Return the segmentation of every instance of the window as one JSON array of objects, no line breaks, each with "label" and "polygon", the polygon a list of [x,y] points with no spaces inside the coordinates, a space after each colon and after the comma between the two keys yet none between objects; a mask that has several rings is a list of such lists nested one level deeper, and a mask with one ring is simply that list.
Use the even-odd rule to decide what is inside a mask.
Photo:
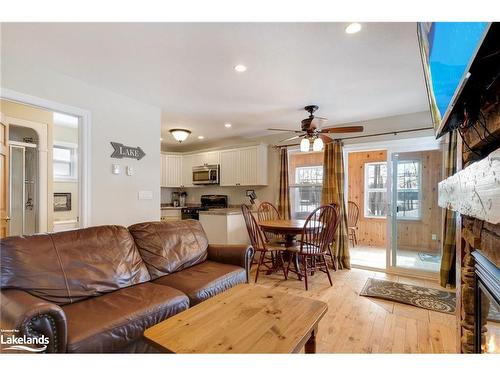
[{"label": "window", "polygon": [[305,219],[315,209],[321,205],[321,196],[323,180],[323,152],[318,152],[304,153],[292,152],[289,155],[289,169],[290,197],[292,216],[295,219]]},{"label": "window", "polygon": [[420,188],[421,184],[420,177],[420,160],[406,160],[404,161],[398,161],[397,168],[397,215],[398,219],[420,219]]},{"label": "window", "polygon": [[375,217],[385,218],[387,214],[387,162],[378,162],[376,163],[365,163],[365,181],[364,214],[365,217]]},{"label": "window", "polygon": [[53,151],[53,174],[55,180],[77,179],[77,167],[76,163],[77,155],[77,149],[76,145],[64,144],[54,144]]}]

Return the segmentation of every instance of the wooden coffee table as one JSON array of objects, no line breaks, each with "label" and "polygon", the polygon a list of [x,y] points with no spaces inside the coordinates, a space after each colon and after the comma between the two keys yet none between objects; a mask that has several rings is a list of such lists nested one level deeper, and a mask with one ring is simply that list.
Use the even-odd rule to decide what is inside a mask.
[{"label": "wooden coffee table", "polygon": [[242,284],[230,289],[166,320],[144,331],[145,338],[162,351],[177,353],[295,353],[304,348],[306,353],[316,353],[316,338],[318,323],[327,311],[327,304],[321,301],[291,295],[256,285]]}]

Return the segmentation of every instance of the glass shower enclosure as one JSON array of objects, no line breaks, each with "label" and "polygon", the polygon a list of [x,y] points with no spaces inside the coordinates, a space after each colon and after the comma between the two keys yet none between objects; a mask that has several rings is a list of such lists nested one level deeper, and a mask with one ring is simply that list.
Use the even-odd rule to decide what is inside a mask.
[{"label": "glass shower enclosure", "polygon": [[10,189],[9,204],[10,210],[9,235],[23,235],[36,233],[38,231],[37,208],[37,204],[38,158],[37,145],[33,143],[10,141]]}]

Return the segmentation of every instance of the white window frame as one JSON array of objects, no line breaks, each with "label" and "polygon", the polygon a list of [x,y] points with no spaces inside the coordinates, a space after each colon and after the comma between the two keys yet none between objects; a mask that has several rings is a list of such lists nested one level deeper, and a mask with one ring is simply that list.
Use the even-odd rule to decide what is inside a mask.
[{"label": "white window frame", "polygon": [[[386,193],[386,205],[388,200],[387,187],[388,181],[386,180],[386,187],[382,188],[369,188],[367,183],[368,179],[368,166],[373,165],[384,165],[388,168],[387,162],[368,162],[364,163],[364,200],[363,209],[364,217],[368,218],[379,219],[386,219],[388,215],[373,215],[368,213],[367,206],[369,192],[382,192]],[[386,179],[390,177],[389,174],[387,173]]]},{"label": "white window frame", "polygon": [[[416,221],[420,221],[422,216],[422,161],[419,159],[404,159],[402,160],[398,160],[397,164],[402,163],[411,163],[416,162],[418,166],[418,189],[400,189],[396,187],[398,193],[401,191],[413,191],[418,190],[418,216],[414,217],[400,216],[397,214],[400,212],[396,212],[396,220]],[[396,181],[398,177],[396,169]],[[396,197],[396,205],[397,203],[397,195]]]},{"label": "white window frame", "polygon": [[[57,141],[53,141],[53,148],[69,149],[71,153],[71,157],[70,166],[71,176],[57,176],[53,173],[53,180],[56,182],[73,182],[78,181],[78,144],[67,142]],[[52,163],[57,160],[53,158]]]}]

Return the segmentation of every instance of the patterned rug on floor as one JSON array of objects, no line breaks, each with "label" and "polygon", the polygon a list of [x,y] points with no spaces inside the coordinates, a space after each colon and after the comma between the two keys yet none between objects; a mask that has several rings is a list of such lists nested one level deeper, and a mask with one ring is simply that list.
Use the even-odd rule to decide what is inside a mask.
[{"label": "patterned rug on floor", "polygon": [[451,314],[455,314],[455,306],[456,296],[454,292],[447,291],[424,287],[417,286],[395,282],[372,278],[368,278],[360,294],[362,296],[379,298],[410,305],[439,312]]}]

